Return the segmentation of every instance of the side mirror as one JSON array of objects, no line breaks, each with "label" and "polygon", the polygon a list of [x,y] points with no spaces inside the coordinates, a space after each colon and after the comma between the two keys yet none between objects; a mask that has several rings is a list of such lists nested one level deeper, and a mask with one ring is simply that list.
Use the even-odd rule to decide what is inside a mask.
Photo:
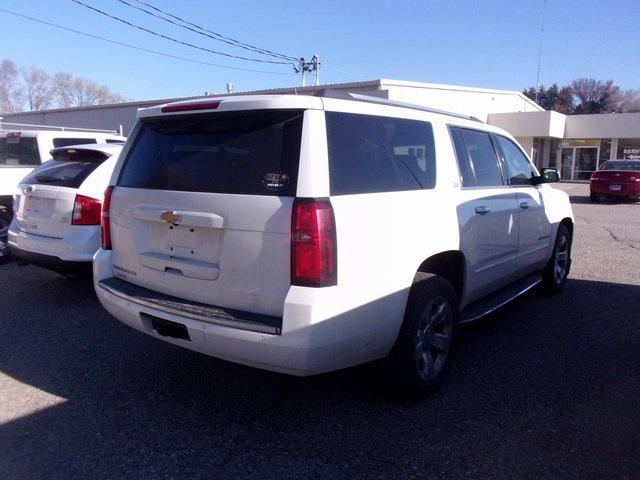
[{"label": "side mirror", "polygon": [[551,183],[560,181],[560,174],[556,168],[543,168],[540,176],[533,178],[534,184]]}]

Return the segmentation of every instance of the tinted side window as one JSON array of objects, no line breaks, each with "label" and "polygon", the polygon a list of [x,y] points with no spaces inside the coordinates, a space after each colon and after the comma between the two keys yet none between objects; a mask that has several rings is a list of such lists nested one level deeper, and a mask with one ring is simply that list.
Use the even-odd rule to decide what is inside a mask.
[{"label": "tinted side window", "polygon": [[326,112],[327,139],[328,143],[331,195],[359,194],[364,193],[398,191],[435,187],[435,149],[431,123],[397,118],[334,112]]},{"label": "tinted side window", "polygon": [[53,143],[54,147],[63,147],[71,145],[92,144],[96,144],[97,140],[94,138],[54,138]]},{"label": "tinted side window", "polygon": [[476,181],[469,155],[464,141],[461,135],[459,127],[450,127],[450,131],[453,142],[460,171],[462,186],[465,187],[472,187],[476,186]]},{"label": "tinted side window", "polygon": [[497,135],[496,137],[504,159],[511,185],[531,185],[534,173],[530,163],[526,157],[522,152],[512,141],[505,137]]},{"label": "tinted side window", "polygon": [[477,186],[481,187],[494,186],[503,186],[504,184],[497,156],[490,137],[489,133],[474,130],[460,129],[464,139],[472,161],[476,179]]},{"label": "tinted side window", "polygon": [[0,165],[17,166],[32,166],[40,164],[40,158],[37,146],[37,140],[33,137],[5,137],[0,139]]}]

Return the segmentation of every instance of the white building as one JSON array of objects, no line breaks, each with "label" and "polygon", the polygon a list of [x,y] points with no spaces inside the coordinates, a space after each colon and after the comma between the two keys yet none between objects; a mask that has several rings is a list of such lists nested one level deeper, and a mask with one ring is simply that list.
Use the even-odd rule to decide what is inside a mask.
[{"label": "white building", "polygon": [[[297,88],[293,87],[242,93],[263,94],[294,93],[301,94],[314,94],[320,90],[327,89],[360,93],[470,115],[489,123],[503,128],[516,137],[538,166],[554,166],[560,169],[564,180],[586,180],[599,164],[610,159],[640,157],[640,113],[585,115],[566,116],[556,112],[546,111],[520,92],[384,79],[369,81]],[[117,104],[4,114],[4,128],[12,128],[8,122],[105,129],[117,129],[121,126],[126,136],[135,123],[135,115],[138,108],[184,99],[172,98]]]}]

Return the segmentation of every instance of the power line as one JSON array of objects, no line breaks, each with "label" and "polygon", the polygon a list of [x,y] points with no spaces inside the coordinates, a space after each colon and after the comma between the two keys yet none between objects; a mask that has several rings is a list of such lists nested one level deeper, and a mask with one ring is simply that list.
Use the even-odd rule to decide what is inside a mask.
[{"label": "power line", "polygon": [[258,73],[280,75],[297,75],[294,73],[290,73],[258,70],[217,64],[179,56],[169,54],[125,43],[67,27],[49,22],[8,10],[0,8],[2,12],[29,20],[52,27],[60,29],[102,41],[153,54],[189,62],[222,68]]},{"label": "power line", "polygon": [[[281,59],[293,61],[297,61],[298,58],[257,47],[223,35],[200,26],[154,6],[146,2],[139,0],[137,2],[160,13],[160,15],[141,7],[132,4],[125,0],[117,0],[123,4],[169,23],[209,38],[218,41],[256,53],[270,56]],[[183,23],[182,24],[165,17],[166,16],[170,17]]]},{"label": "power line", "polygon": [[256,59],[247,57],[224,53],[199,46],[162,34],[146,28],[132,23],[119,17],[110,14],[87,4],[79,0],[70,0],[73,2],[107,17],[137,29],[167,40],[196,49],[214,54],[237,59],[261,63],[278,64],[290,65],[291,62],[271,60]]}]

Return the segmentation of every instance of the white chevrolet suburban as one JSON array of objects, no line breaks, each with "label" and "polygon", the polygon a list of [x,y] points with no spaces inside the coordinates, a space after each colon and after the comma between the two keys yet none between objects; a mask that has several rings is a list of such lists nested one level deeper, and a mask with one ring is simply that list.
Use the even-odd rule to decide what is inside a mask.
[{"label": "white chevrolet suburban", "polygon": [[574,222],[568,196],[546,184],[559,178],[551,168],[540,175],[513,138],[504,131],[467,117],[357,95],[326,92],[318,96],[238,96],[173,103],[138,111],[139,120],[118,161],[103,204],[102,221],[103,246],[94,256],[94,284],[103,307],[125,324],[173,344],[246,365],[298,375],[312,375],[387,357],[392,372],[405,386],[420,392],[436,389],[448,370],[459,324],[479,318],[535,286],[553,293],[562,287],[569,271]]},{"label": "white chevrolet suburban", "polygon": [[51,159],[50,151],[55,148],[81,144],[112,143],[122,144],[126,139],[114,132],[66,129],[67,130],[41,128],[34,129],[37,125],[5,124],[9,126],[21,126],[30,128],[19,130],[0,130],[0,263],[6,262],[10,257],[7,241],[9,226],[12,220],[13,208],[13,199],[18,183],[31,172],[34,168]]}]

